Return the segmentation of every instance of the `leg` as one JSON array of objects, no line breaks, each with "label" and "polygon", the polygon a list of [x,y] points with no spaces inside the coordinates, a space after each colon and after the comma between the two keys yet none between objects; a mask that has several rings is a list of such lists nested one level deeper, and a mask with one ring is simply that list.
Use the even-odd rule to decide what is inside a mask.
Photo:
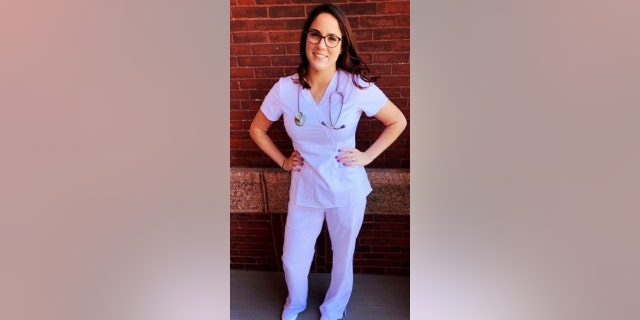
[{"label": "leg", "polygon": [[366,199],[361,202],[349,206],[330,209],[326,213],[327,224],[332,246],[333,258],[333,262],[331,276],[331,282],[323,303],[320,307],[321,313],[333,319],[340,319],[344,315],[348,301],[350,297],[353,285],[353,258],[356,239],[362,225],[366,203]]},{"label": "leg", "polygon": [[284,307],[283,318],[289,318],[305,310],[307,302],[308,286],[308,276],[315,249],[315,244],[322,227],[324,220],[324,210],[315,208],[303,207],[289,203],[287,220],[286,223],[282,258],[285,277],[288,290],[288,296]]}]

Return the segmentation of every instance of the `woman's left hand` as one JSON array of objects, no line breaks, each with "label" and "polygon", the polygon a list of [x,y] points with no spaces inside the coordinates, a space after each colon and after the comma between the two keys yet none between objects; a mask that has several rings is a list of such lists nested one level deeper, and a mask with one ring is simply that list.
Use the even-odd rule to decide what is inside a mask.
[{"label": "woman's left hand", "polygon": [[342,148],[338,150],[339,154],[335,157],[337,161],[341,163],[345,166],[364,166],[368,165],[372,161],[366,153],[362,152],[355,148]]}]

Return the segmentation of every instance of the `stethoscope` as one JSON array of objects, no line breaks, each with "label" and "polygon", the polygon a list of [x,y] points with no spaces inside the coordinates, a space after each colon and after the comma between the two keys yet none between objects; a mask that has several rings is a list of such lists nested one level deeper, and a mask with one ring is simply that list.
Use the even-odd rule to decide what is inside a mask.
[{"label": "stethoscope", "polygon": [[[336,130],[345,128],[344,124],[338,127],[336,125],[340,118],[343,107],[344,101],[344,97],[342,93],[338,91],[339,87],[339,74],[338,77],[336,90],[330,94],[329,101],[329,116],[330,124],[327,124],[324,120],[320,123],[326,127]],[[299,126],[303,126],[306,121],[304,114],[300,110],[300,90],[301,84],[298,87],[298,95],[297,112],[294,119],[295,124]],[[340,100],[340,111],[337,118],[335,123],[333,122],[332,117],[332,108],[334,99],[337,99],[338,96]]]}]

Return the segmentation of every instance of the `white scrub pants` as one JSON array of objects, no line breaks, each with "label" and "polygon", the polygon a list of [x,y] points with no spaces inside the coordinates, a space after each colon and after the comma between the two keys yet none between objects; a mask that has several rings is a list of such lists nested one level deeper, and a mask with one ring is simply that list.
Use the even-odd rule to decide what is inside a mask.
[{"label": "white scrub pants", "polygon": [[331,277],[331,281],[323,303],[320,307],[321,314],[335,318],[342,318],[345,313],[347,304],[351,294],[353,285],[353,257],[355,249],[355,242],[363,222],[366,198],[361,202],[347,206],[327,209],[298,206],[290,202],[288,208],[288,214],[286,222],[282,260],[286,283],[288,288],[288,295],[283,312],[289,314],[298,314],[306,309],[308,289],[308,276],[315,249],[315,244],[326,218],[333,254]]}]

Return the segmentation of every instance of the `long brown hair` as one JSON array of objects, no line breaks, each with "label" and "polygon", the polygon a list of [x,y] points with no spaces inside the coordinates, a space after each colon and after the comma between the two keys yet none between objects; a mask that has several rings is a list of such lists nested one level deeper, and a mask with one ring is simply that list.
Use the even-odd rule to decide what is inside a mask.
[{"label": "long brown hair", "polygon": [[299,65],[297,70],[299,81],[305,89],[311,88],[306,79],[309,62],[306,53],[306,37],[312,23],[319,14],[324,13],[331,14],[338,22],[342,35],[341,46],[342,52],[339,56],[336,63],[337,68],[344,70],[352,74],[352,80],[355,85],[360,88],[365,88],[358,83],[357,76],[364,81],[370,83],[377,81],[378,76],[369,76],[369,67],[363,62],[358,53],[352,30],[349,23],[346,15],[343,10],[336,5],[329,3],[325,3],[315,8],[310,14],[304,25],[302,34],[300,40],[300,56],[302,61]]}]

